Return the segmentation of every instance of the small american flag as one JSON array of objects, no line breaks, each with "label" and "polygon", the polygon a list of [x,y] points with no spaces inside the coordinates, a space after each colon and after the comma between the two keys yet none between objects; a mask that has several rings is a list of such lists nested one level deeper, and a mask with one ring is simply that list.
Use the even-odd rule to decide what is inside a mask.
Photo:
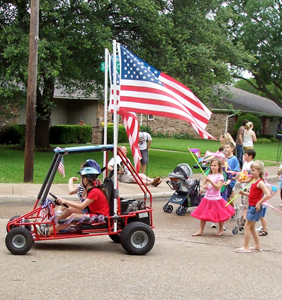
[{"label": "small american flag", "polygon": [[64,178],[65,176],[65,171],[63,157],[62,157],[58,167],[58,172],[62,174]]}]

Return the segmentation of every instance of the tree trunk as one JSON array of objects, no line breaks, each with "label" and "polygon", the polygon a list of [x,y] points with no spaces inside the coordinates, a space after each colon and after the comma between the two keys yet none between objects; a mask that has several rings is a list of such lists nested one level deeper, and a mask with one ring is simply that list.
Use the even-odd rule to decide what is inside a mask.
[{"label": "tree trunk", "polygon": [[49,140],[49,131],[50,123],[51,109],[53,101],[54,89],[54,84],[51,80],[46,80],[45,88],[44,89],[42,94],[38,89],[37,94],[37,102],[36,113],[37,113],[35,133],[35,146],[38,148],[48,148],[50,147]]}]

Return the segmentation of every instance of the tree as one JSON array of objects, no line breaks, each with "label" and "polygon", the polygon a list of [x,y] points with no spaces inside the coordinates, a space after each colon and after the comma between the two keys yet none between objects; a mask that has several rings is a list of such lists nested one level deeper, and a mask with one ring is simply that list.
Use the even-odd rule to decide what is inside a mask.
[{"label": "tree", "polygon": [[245,79],[249,84],[269,98],[282,108],[282,73],[281,52],[282,38],[281,34],[282,26],[282,4],[280,0],[231,0],[225,2],[225,6],[221,8],[220,17],[222,22],[226,22],[231,39],[234,45],[242,43],[247,51],[255,58],[250,62],[247,68],[241,64],[236,64],[237,70],[234,69],[234,76],[241,79],[243,78],[241,70],[246,69],[253,75],[255,82],[249,79]]},{"label": "tree", "polygon": [[[98,94],[103,85],[103,75],[98,68],[103,58],[105,46],[110,48],[112,39],[117,38],[126,44],[131,45],[135,43],[138,47],[139,41],[143,40],[143,36],[150,32],[153,38],[158,29],[153,23],[157,24],[160,16],[156,5],[158,1],[143,0],[133,1],[90,1],[76,0],[64,1],[58,0],[52,1],[40,0],[40,26],[38,58],[38,85],[36,110],[37,114],[35,140],[36,145],[40,147],[49,147],[49,124],[55,86],[61,86],[68,92],[80,90],[87,95],[94,91]],[[28,48],[29,20],[29,1],[6,0],[2,2],[0,13],[0,22],[1,26],[0,39],[1,85],[8,88],[2,91],[3,95],[11,87],[25,91],[27,82]]]},{"label": "tree", "polygon": [[[40,0],[38,67],[37,113],[35,139],[36,145],[40,147],[49,147],[49,125],[55,85],[64,88],[68,93],[79,89],[86,95],[94,91],[99,94],[103,86],[103,76],[98,67],[103,60],[104,48],[111,48],[112,38],[117,40],[150,64],[174,77],[190,88],[204,102],[215,96],[214,85],[230,82],[231,78],[229,72],[230,64],[243,65],[249,58],[244,52],[239,42],[235,47],[229,40],[226,29],[215,17],[223,0],[194,0],[190,1],[178,0],[171,1],[161,0],[63,0]],[[4,86],[12,86],[22,91],[26,91],[28,54],[29,12],[29,0],[2,0],[2,5],[0,9],[0,78]]]}]

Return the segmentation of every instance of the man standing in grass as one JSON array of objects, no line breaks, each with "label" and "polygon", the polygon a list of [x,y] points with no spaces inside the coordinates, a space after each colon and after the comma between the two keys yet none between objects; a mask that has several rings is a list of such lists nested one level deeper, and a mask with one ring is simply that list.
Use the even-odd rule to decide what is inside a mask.
[{"label": "man standing in grass", "polygon": [[149,133],[145,132],[139,132],[139,140],[138,145],[142,156],[141,163],[140,173],[141,173],[145,174],[146,166],[147,165],[149,161],[149,157],[148,150],[150,148],[152,141],[151,135]]}]

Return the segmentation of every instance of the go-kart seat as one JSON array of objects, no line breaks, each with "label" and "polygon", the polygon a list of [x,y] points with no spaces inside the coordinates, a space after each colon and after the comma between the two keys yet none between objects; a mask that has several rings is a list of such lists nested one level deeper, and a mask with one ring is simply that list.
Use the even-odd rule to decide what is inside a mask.
[{"label": "go-kart seat", "polygon": [[110,216],[113,216],[114,212],[114,182],[112,178],[108,177],[104,180],[103,186],[105,189],[106,194],[109,205],[110,212]]}]

